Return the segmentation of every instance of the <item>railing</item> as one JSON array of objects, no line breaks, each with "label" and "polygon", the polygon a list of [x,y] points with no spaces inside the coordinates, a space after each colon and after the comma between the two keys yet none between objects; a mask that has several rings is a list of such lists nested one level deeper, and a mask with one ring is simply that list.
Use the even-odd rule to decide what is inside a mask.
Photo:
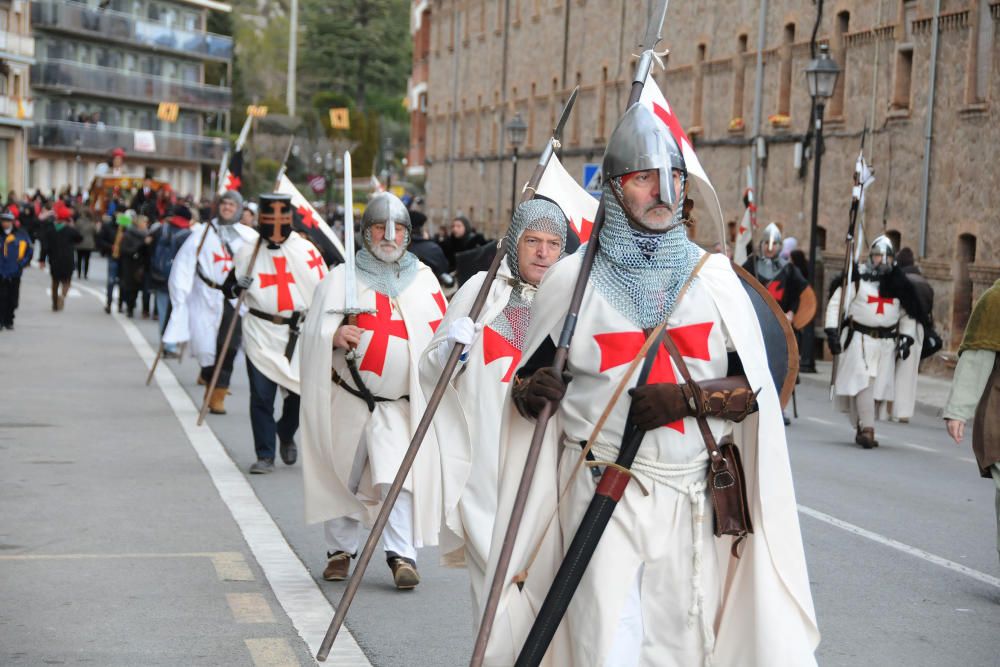
[{"label": "railing", "polygon": [[215,109],[228,108],[231,104],[231,88],[191,83],[151,75],[139,74],[117,69],[81,64],[64,60],[49,60],[32,66],[30,74],[32,88],[50,88],[68,92],[82,91],[91,95],[116,99],[126,99],[153,104],[165,101],[177,103],[183,106]]},{"label": "railing", "polygon": [[105,154],[117,147],[122,147],[130,153],[148,156],[152,158],[214,164],[218,164],[222,157],[225,146],[224,140],[193,135],[176,134],[154,131],[156,152],[142,154],[134,150],[135,129],[116,127],[103,127],[67,121],[37,121],[30,132],[30,146],[37,148],[47,148],[71,151],[87,154]]},{"label": "railing", "polygon": [[20,120],[32,121],[34,110],[34,105],[33,101],[27,100],[21,100],[20,105],[17,99],[9,97],[0,97],[0,117],[16,118]]},{"label": "railing", "polygon": [[32,36],[19,34],[7,31],[0,31],[0,52],[10,53],[29,58],[34,57],[35,47],[35,41]]},{"label": "railing", "polygon": [[223,60],[232,59],[233,43],[232,38],[202,31],[187,30],[144,19],[136,16],[108,9],[100,10],[80,4],[44,1],[32,3],[32,27],[67,31],[102,37],[136,46],[145,46],[155,49],[166,49],[193,56]]}]

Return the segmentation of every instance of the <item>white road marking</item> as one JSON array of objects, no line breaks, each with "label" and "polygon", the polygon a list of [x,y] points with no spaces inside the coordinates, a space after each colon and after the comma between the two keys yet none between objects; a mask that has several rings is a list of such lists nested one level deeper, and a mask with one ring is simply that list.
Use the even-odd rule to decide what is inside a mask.
[{"label": "white road marking", "polygon": [[[67,294],[67,298],[77,298],[83,295],[81,293],[76,287],[71,287]],[[45,292],[48,297],[51,297],[51,287],[46,287]]]},{"label": "white road marking", "polygon": [[[314,656],[317,652],[334,613],[333,607],[320,590],[307,569],[294,552],[242,473],[230,457],[209,426],[196,427],[198,409],[174,375],[167,364],[159,364],[155,374],[156,381],[187,437],[209,474],[221,497],[232,514],[279,602]],[[345,626],[340,632],[328,664],[372,666]],[[152,365],[155,353],[133,322],[113,311],[113,316],[118,322],[147,368]],[[80,286],[103,303],[106,295],[93,289]]]},{"label": "white road marking", "polygon": [[912,443],[900,443],[900,446],[921,451],[933,453],[937,454],[941,453],[940,450],[924,446],[919,445]]},{"label": "white road marking", "polygon": [[832,422],[827,420],[812,416],[806,416],[805,418],[811,421],[825,425],[832,426],[836,425]]},{"label": "white road marking", "polygon": [[903,543],[897,541],[805,506],[798,505],[799,512],[818,520],[859,536],[961,574],[1000,589],[1000,579]]},{"label": "white road marking", "polygon": [[974,458],[968,457],[958,457],[958,461],[959,460],[963,462],[974,464],[977,464],[977,462]]}]

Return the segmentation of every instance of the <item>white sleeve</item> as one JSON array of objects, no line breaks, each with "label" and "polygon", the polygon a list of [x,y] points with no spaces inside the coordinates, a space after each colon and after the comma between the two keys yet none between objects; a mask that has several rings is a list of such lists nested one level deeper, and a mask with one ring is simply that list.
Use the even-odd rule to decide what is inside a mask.
[{"label": "white sleeve", "polygon": [[197,259],[196,254],[200,241],[201,235],[192,233],[185,241],[172,262],[170,274],[168,280],[168,288],[173,308],[177,309],[183,306],[192,288],[195,277]]},{"label": "white sleeve", "polygon": [[839,323],[840,306],[842,291],[839,286],[833,294],[828,302],[826,310],[824,328],[839,328],[840,322]]}]

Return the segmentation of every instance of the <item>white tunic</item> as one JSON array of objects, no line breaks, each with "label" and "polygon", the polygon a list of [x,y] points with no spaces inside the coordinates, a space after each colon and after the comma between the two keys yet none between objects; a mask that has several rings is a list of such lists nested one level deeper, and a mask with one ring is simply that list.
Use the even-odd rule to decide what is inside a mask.
[{"label": "white tunic", "polygon": [[[306,519],[310,524],[344,516],[374,516],[382,499],[376,486],[392,482],[426,405],[418,382],[417,361],[443,317],[447,305],[431,269],[421,266],[415,278],[398,297],[390,298],[371,289],[358,273],[358,298],[360,307],[378,311],[359,316],[357,325],[366,330],[358,347],[358,368],[368,389],[376,396],[398,400],[379,402],[370,414],[364,401],[331,382],[331,366],[349,385],[354,386],[341,349],[332,349],[333,336],[343,320],[345,266],[333,268],[316,290],[301,341],[301,402],[302,442]],[[404,487],[413,493],[414,547],[437,545],[442,515],[454,510],[462,484],[451,476],[462,478],[467,474],[467,461],[442,460],[433,427],[425,438]]]},{"label": "white tunic", "polygon": [[[834,393],[840,396],[855,396],[872,383],[875,401],[893,400],[896,359],[896,338],[875,338],[855,330],[850,343],[838,357]],[[847,316],[857,323],[867,327],[899,327],[899,333],[915,337],[915,322],[902,310],[898,299],[883,298],[879,294],[879,282],[862,279],[858,281],[857,292],[852,299],[847,311]],[[841,299],[841,288],[837,288],[827,306],[825,328],[837,328]],[[841,344],[845,343],[850,332],[846,327],[841,334]],[[913,347],[911,351],[919,355],[919,348]]]},{"label": "white tunic", "polygon": [[[253,281],[244,298],[245,306],[268,314],[289,317],[296,311],[304,317],[309,309],[314,290],[326,272],[325,263],[314,245],[293,231],[288,239],[275,249],[268,248],[266,242],[261,244],[252,271],[249,271],[249,262],[257,243],[247,244],[236,253],[235,268],[237,277],[252,274]],[[246,353],[256,368],[272,381],[294,393],[299,394],[299,360],[301,355],[297,344],[290,361],[284,355],[290,333],[289,326],[268,321],[246,312],[242,319],[243,342]],[[299,327],[304,326],[304,321],[299,321]]]},{"label": "white tunic", "polygon": [[[767,368],[762,336],[748,297],[724,256],[713,254],[667,324],[696,379],[725,376],[729,346],[739,352],[750,386],[759,391],[760,411],[737,425],[713,423],[713,432],[730,427],[743,457],[754,533],[748,537],[739,560],[730,557],[731,538],[716,539],[711,534],[711,508],[704,496],[704,447],[694,420],[686,419],[646,433],[635,468],[651,495],[644,496],[635,482],[629,483],[545,660],[548,665],[602,665],[609,655],[628,593],[639,578],[644,641],[639,648],[639,664],[697,665],[708,655],[716,665],[812,665],[819,637],[809,588],[778,398]],[[642,335],[588,285],[569,358],[573,380],[546,433],[487,653],[489,665],[509,665],[515,659],[597,484],[586,468],[574,478],[553,527],[547,528],[559,491],[580,451],[577,441],[587,439],[624,369],[638,351]],[[488,569],[492,578],[524,462],[534,423],[520,417],[508,399],[505,414],[498,512]],[[579,253],[558,263],[544,278],[534,304],[524,359],[548,336],[558,334],[581,262]],[[616,455],[629,404],[625,393],[598,438],[595,456],[606,461]],[[654,381],[668,382],[680,376],[667,357],[658,358],[653,371]],[[537,545],[538,553],[521,591],[511,577],[526,570]]]},{"label": "white tunic", "polygon": [[[228,248],[223,243],[214,222],[196,226],[181,247],[173,261],[168,282],[172,311],[163,336],[163,343],[167,345],[190,341],[192,354],[201,367],[213,366],[215,361],[218,330],[222,318],[224,297],[221,291],[206,284],[198,274],[199,267],[203,276],[221,286],[232,267],[233,257],[245,244],[254,244],[259,236],[255,231],[241,224],[230,225],[223,233],[227,234]],[[207,236],[202,245],[202,237]]]}]

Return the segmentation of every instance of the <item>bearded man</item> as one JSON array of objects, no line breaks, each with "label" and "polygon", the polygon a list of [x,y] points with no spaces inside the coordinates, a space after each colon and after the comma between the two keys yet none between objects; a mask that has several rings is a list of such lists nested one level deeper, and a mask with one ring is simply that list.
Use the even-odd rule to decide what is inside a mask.
[{"label": "bearded man", "polygon": [[[818,640],[799,530],[778,396],[768,369],[761,328],[746,290],[724,255],[707,255],[686,238],[681,211],[688,179],[684,158],[665,125],[638,103],[626,112],[611,137],[603,160],[605,218],[563,375],[551,365],[583,257],[579,252],[551,268],[533,301],[531,323],[505,415],[498,510],[489,568],[494,571],[537,415],[550,402],[554,404],[505,583],[486,656],[490,665],[513,664],[568,545],[581,526],[581,518],[616,460],[627,424],[645,434],[627,482],[546,656],[548,665],[797,665],[816,664],[812,653]],[[714,538],[706,483],[709,455],[696,417],[704,420],[716,440],[731,436],[742,452],[753,532],[737,545],[731,537]],[[653,348],[647,382],[625,374],[652,329],[663,322],[690,374],[691,383],[677,384],[682,375],[664,344]],[[593,463],[574,475],[582,445],[593,437]],[[623,379],[631,397],[613,403],[600,429],[594,429]]]},{"label": "bearded man", "polygon": [[[406,251],[412,226],[403,202],[388,192],[372,198],[362,220],[363,247],[356,253],[356,277],[345,263],[336,267],[322,281],[314,294],[312,315],[305,324],[302,351],[302,442],[307,522],[323,522],[329,547],[323,578],[335,582],[347,578],[350,560],[358,551],[362,522],[372,521],[397,471],[425,407],[417,370],[419,359],[444,315],[447,303],[431,270]],[[383,537],[387,561],[398,589],[412,589],[420,582],[416,566],[417,548],[437,545],[442,509],[456,505],[459,485],[444,479],[436,438],[429,432],[390,516]],[[347,288],[357,282],[348,299]]]},{"label": "bearded man", "polygon": [[[294,436],[299,424],[300,398],[298,338],[300,325],[306,317],[316,287],[325,274],[325,262],[313,245],[292,229],[294,209],[289,195],[269,194],[260,196],[259,231],[260,239],[254,244],[245,244],[236,255],[233,268],[222,288],[228,298],[237,298],[244,292],[248,316],[241,321],[250,391],[250,417],[257,461],[250,466],[250,474],[265,474],[274,471],[275,436],[280,443],[280,455],[285,465],[293,465],[298,457]],[[279,386],[284,394],[281,419],[276,422],[274,416],[275,399]]]},{"label": "bearded man", "polygon": [[[239,317],[234,308],[236,302],[223,296],[222,287],[233,266],[233,256],[246,244],[255,244],[258,236],[254,229],[238,224],[242,209],[242,196],[231,189],[221,196],[218,206],[218,216],[209,222],[195,227],[174,258],[168,281],[172,312],[162,338],[165,347],[190,341],[191,352],[200,366],[198,384],[208,385],[232,317]],[[226,414],[224,401],[228,391],[235,357],[240,344],[240,327],[235,327],[233,338],[224,358],[216,386],[209,398],[209,410],[214,414]]]},{"label": "bearded man", "polygon": [[456,513],[446,520],[465,550],[454,552],[457,562],[464,560],[470,575],[474,609],[478,609],[482,601],[487,561],[495,516],[500,454],[500,428],[503,405],[513,372],[519,362],[531,314],[531,302],[543,277],[566,249],[567,221],[561,209],[551,201],[535,199],[518,205],[504,240],[506,255],[490,287],[486,302],[475,323],[468,315],[486,277],[486,272],[480,272],[463,285],[451,302],[444,320],[424,354],[420,365],[422,385],[426,396],[430,396],[454,345],[464,346],[460,366],[436,415],[435,424],[443,452],[458,450],[452,458],[471,459],[471,468]]}]

